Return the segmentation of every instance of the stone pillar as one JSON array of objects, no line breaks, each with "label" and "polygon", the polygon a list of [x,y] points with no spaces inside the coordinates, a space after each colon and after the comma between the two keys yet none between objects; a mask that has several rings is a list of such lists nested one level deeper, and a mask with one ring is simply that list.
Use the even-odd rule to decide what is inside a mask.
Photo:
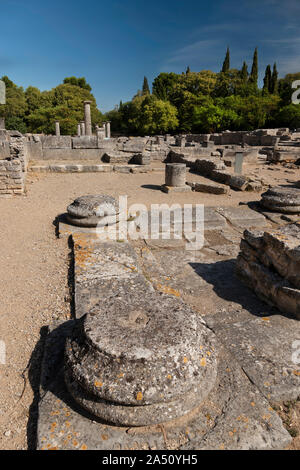
[{"label": "stone pillar", "polygon": [[191,191],[191,187],[186,184],[186,165],[182,163],[172,163],[166,164],[165,173],[165,184],[161,187],[164,192],[176,191],[180,192],[185,191]]},{"label": "stone pillar", "polygon": [[107,123],[106,121],[106,136],[109,140],[111,137],[111,126],[110,128],[111,124],[109,120]]},{"label": "stone pillar", "polygon": [[85,134],[89,136],[93,135],[92,134],[91,115],[91,112],[90,107],[91,101],[84,101],[84,112],[85,130]]},{"label": "stone pillar", "polygon": [[83,121],[80,122],[81,131],[81,135],[84,136],[85,134],[85,122]]},{"label": "stone pillar", "polygon": [[60,125],[59,121],[56,121],[55,124],[55,133],[58,138],[60,135]]},{"label": "stone pillar", "polygon": [[236,152],[235,154],[234,171],[235,174],[242,175],[243,171],[243,164],[244,156],[243,152]]},{"label": "stone pillar", "polygon": [[165,184],[168,186],[184,186],[186,183],[186,165],[182,163],[172,163],[170,164],[166,164],[165,175]]},{"label": "stone pillar", "polygon": [[81,125],[79,122],[77,125],[77,136],[80,137],[81,133]]},{"label": "stone pillar", "polygon": [[0,129],[5,129],[5,118],[4,117],[0,117]]}]

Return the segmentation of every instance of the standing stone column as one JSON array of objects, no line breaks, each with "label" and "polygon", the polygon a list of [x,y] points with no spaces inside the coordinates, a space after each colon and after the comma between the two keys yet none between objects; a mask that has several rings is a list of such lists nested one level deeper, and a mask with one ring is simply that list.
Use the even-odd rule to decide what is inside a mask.
[{"label": "standing stone column", "polygon": [[186,165],[182,163],[172,163],[166,164],[165,175],[165,183],[162,187],[163,192],[167,192],[173,191],[180,192],[191,191],[191,187],[186,184]]},{"label": "standing stone column", "polygon": [[58,138],[60,135],[60,123],[59,121],[55,121],[55,133]]},{"label": "standing stone column", "polygon": [[85,127],[85,131],[86,135],[91,136],[92,134],[91,116],[91,112],[90,107],[91,101],[84,101],[84,115]]},{"label": "standing stone column", "polygon": [[107,123],[106,121],[106,136],[109,140],[111,137],[111,124],[109,120]]},{"label": "standing stone column", "polygon": [[81,135],[84,136],[85,134],[85,122],[83,121],[80,122],[81,131]]},{"label": "standing stone column", "polygon": [[77,125],[77,136],[80,137],[81,133],[81,125],[79,122]]}]

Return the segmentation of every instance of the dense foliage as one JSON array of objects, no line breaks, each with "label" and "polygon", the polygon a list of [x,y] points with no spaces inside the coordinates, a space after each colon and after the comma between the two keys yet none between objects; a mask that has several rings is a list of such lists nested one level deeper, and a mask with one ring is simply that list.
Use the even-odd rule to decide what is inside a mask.
[{"label": "dense foliage", "polygon": [[7,128],[20,130],[22,132],[36,132],[53,133],[55,120],[59,119],[62,134],[72,134],[76,132],[76,123],[83,119],[83,100],[91,100],[92,124],[100,124],[102,120],[110,120],[113,133],[117,134],[146,135],[164,133],[185,132],[206,133],[227,130],[250,130],[267,127],[281,127],[300,128],[300,106],[292,103],[292,94],[296,91],[292,87],[293,82],[300,79],[300,73],[290,74],[279,80],[276,64],[267,66],[262,88],[258,88],[258,78],[259,72],[257,47],[254,52],[251,68],[249,73],[247,63],[243,62],[241,70],[230,68],[230,51],[228,47],[221,71],[217,73],[207,70],[192,72],[189,65],[184,73],[161,73],[154,79],[151,92],[146,76],[143,81],[142,86],[130,102],[121,103],[103,116],[97,108],[95,99],[91,92],[91,88],[84,78],[69,77],[64,79],[62,84],[49,91],[43,91],[31,86],[24,90],[16,85],[7,77],[2,77],[6,84],[7,94],[7,104],[0,106],[0,115],[5,116]]},{"label": "dense foliage", "polygon": [[77,123],[84,118],[83,102],[86,100],[91,100],[91,108],[92,124],[100,124],[102,120],[102,115],[97,108],[95,99],[91,92],[91,88],[84,78],[77,78],[73,77],[65,78],[63,83],[49,91],[45,91],[41,92],[37,87],[30,86],[24,91],[22,87],[16,85],[5,75],[2,79],[6,85],[6,105],[0,105],[0,116],[5,116],[6,126],[7,129],[16,129],[23,133],[27,132],[52,134],[54,132],[55,126],[55,120],[60,120],[61,134],[75,134],[77,129]]}]

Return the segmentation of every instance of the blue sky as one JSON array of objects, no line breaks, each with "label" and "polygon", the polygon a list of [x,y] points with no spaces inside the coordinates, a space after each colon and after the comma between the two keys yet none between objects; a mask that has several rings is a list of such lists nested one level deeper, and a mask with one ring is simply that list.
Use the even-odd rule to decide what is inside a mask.
[{"label": "blue sky", "polygon": [[220,71],[228,44],[231,51],[232,67],[240,68],[245,59],[250,69],[255,45],[259,50],[259,63],[262,76],[268,63],[277,62],[280,76],[300,70],[300,0],[213,0],[209,1],[177,0],[97,0],[0,0],[0,76],[7,75],[16,83],[25,87],[32,85],[44,90],[53,88],[67,76],[84,76],[91,85],[101,112],[111,109],[121,100],[127,102],[141,88],[144,75],[148,76],[149,84],[159,72],[183,72],[188,64],[192,71],[209,70]]}]

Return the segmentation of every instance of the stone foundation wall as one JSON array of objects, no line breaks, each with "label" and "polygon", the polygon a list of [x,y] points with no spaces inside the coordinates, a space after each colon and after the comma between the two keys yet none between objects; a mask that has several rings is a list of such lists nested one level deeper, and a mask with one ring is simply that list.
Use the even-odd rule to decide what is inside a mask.
[{"label": "stone foundation wall", "polygon": [[24,144],[26,139],[20,133],[12,131],[6,131],[1,133],[0,138],[0,197],[5,198],[18,194],[24,194],[27,166],[27,150]]}]

